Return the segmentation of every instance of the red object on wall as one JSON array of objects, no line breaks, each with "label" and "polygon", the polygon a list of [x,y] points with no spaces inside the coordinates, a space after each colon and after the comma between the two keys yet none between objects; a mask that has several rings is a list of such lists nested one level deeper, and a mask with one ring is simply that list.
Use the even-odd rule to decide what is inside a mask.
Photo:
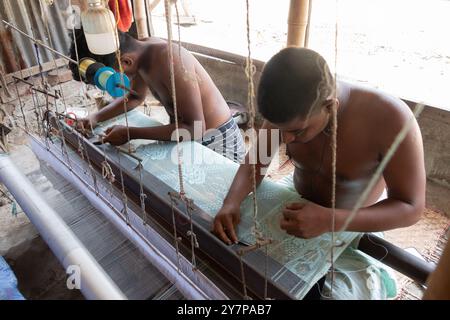
[{"label": "red object on wall", "polygon": [[[123,32],[128,32],[129,28],[130,28],[133,21],[133,12],[131,4],[129,0],[109,0],[108,4],[116,19],[116,22],[118,22],[118,29]],[[116,13],[117,3],[118,5],[118,14]]]}]

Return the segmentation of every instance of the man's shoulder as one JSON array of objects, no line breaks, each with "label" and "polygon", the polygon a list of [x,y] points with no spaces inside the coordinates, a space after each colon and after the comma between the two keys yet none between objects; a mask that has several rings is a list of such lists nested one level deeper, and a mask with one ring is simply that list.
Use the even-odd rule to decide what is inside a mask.
[{"label": "man's shoulder", "polygon": [[403,126],[410,118],[412,115],[410,108],[400,99],[380,90],[356,86],[352,87],[350,103],[348,104],[345,120],[345,125],[353,128],[359,132],[359,136],[364,138],[374,146],[378,146],[380,149],[384,150],[386,146],[392,144],[392,139],[396,136]]},{"label": "man's shoulder", "polygon": [[411,111],[407,104],[397,97],[378,89],[359,86],[352,86],[352,97],[350,107],[354,113],[357,113],[372,121],[379,120],[384,122],[385,124],[390,123],[402,123],[410,117]]}]

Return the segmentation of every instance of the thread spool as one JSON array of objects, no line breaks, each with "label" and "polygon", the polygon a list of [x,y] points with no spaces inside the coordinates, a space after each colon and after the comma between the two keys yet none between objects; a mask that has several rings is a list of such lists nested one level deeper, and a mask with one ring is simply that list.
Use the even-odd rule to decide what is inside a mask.
[{"label": "thread spool", "polygon": [[95,84],[102,90],[106,91],[113,97],[119,97],[124,96],[126,92],[123,88],[130,88],[130,82],[129,78],[125,75],[117,72],[113,69],[109,67],[103,67],[96,72],[94,79]]},{"label": "thread spool", "polygon": [[125,88],[130,88],[130,80],[125,74],[121,74],[117,72],[113,69],[102,64],[97,62],[90,58],[85,58],[80,61],[79,68],[80,73],[82,77],[85,81],[87,83],[96,85],[100,90],[106,91],[113,97],[120,97],[125,95],[127,90]]},{"label": "thread spool", "polygon": [[104,67],[97,71],[98,75],[98,77],[96,77],[97,81],[97,86],[102,90],[107,91],[107,83],[111,76],[114,75],[115,71],[111,68],[107,67]]}]

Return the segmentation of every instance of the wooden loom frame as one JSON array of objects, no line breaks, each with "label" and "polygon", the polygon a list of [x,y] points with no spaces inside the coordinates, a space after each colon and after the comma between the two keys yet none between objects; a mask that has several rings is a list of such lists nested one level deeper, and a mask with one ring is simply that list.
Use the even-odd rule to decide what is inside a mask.
[{"label": "wooden loom frame", "polygon": [[[241,279],[240,258],[236,251],[246,246],[238,245],[229,246],[225,244],[210,232],[210,222],[203,217],[210,216],[194,203],[192,207],[193,230],[201,246],[195,250],[197,256],[206,260],[211,267],[230,283],[237,292],[242,292],[243,285]],[[145,200],[146,214],[165,227],[168,232],[173,233],[172,214],[172,202],[169,193],[178,193],[149,172],[142,170],[142,181],[144,192],[147,196]],[[106,157],[116,178],[115,186],[120,186],[122,182],[119,168],[122,168],[124,186],[127,191],[128,199],[133,202],[136,206],[140,206],[140,193],[139,172],[136,168],[136,163],[121,152],[106,150]],[[267,297],[271,299],[297,299],[289,291],[305,282],[272,258],[267,256]],[[105,151],[100,149],[90,140],[71,128],[67,124],[56,117],[53,113],[49,112],[48,116],[49,122],[53,129],[61,133],[68,144],[77,150],[80,142],[83,144],[84,154],[88,156],[93,166],[101,172],[101,164],[105,159]],[[253,298],[264,299],[265,293],[265,283],[264,270],[258,270],[257,266],[264,265],[266,260],[264,252],[260,250],[255,250],[246,254],[242,258],[248,295]],[[177,235],[182,238],[182,243],[190,248],[190,238],[187,234],[190,229],[189,216],[184,202],[178,200],[173,206],[175,217]],[[275,282],[271,280],[271,276],[283,269],[283,275]]]},{"label": "wooden loom frame", "polygon": [[[204,218],[210,216],[194,203],[192,207],[193,229],[201,246],[195,250],[197,256],[208,262],[209,266],[220,274],[238,292],[242,292],[242,285],[240,265],[240,258],[236,251],[244,247],[240,245],[228,246],[210,232],[210,221]],[[68,126],[65,122],[58,119],[54,114],[50,113],[49,117],[51,126],[56,130],[62,127],[61,133],[66,140],[76,151],[81,141],[85,153],[89,158],[94,167],[101,171],[101,164],[106,158],[116,178],[115,186],[119,187],[121,183],[120,166],[124,179],[124,184],[129,200],[133,202],[136,207],[140,206],[140,192],[139,173],[134,162],[123,153],[111,150],[101,150],[91,141]],[[421,284],[425,284],[428,277],[434,268],[432,264],[426,262],[398,247],[374,235],[364,234],[357,248]],[[163,226],[168,232],[173,233],[172,216],[172,200],[169,193],[177,192],[149,172],[142,170],[142,182],[144,191],[147,196],[145,200],[146,214]],[[273,299],[297,299],[289,291],[304,281],[272,258],[267,256],[267,297]],[[266,260],[265,254],[259,249],[246,254],[242,258],[248,294],[252,298],[264,299],[265,283],[264,271],[256,267],[264,265]],[[189,215],[184,202],[178,201],[173,204],[177,233],[186,247],[190,247],[190,238],[187,234],[190,230]],[[269,279],[280,270],[284,270],[284,274],[276,283]],[[187,250],[186,257],[191,251]]]}]

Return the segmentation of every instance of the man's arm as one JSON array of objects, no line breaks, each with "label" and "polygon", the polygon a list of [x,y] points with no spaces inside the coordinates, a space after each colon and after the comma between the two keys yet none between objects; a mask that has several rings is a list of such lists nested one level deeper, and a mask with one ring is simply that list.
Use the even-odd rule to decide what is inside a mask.
[{"label": "man's arm", "polygon": [[[213,226],[213,232],[223,241],[228,244],[235,243],[238,241],[235,231],[235,227],[240,223],[240,206],[242,202],[253,189],[253,172],[251,159],[256,159],[255,171],[256,185],[258,186],[264,178],[266,170],[270,166],[270,161],[278,150],[279,145],[275,146],[271,146],[271,135],[275,129],[266,121],[264,121],[257,140],[252,148],[247,154],[244,163],[240,165],[227,195],[224,200],[222,208],[218,213],[215,218]],[[267,143],[267,150],[270,150],[268,159],[269,163],[262,163],[259,154],[259,148],[261,144]],[[257,156],[250,156],[255,153]]]},{"label": "man's arm", "polygon": [[[386,167],[383,173],[388,193],[388,198],[369,207],[361,209],[350,224],[347,230],[351,231],[370,232],[380,231],[409,226],[417,222],[420,218],[425,205],[425,199],[426,177],[424,163],[423,144],[420,129],[415,119],[409,132]],[[405,125],[411,115],[409,111],[407,115],[401,114],[393,114],[393,120],[396,124],[397,132]],[[336,214],[337,222],[337,228],[341,227],[349,214],[349,210],[338,210]],[[391,134],[391,138],[386,140],[386,152],[392,143],[394,136]]]},{"label": "man's arm", "polygon": [[125,112],[125,99],[127,99],[126,105],[127,111],[131,111],[142,103],[145,99],[147,91],[147,85],[138,74],[131,82],[131,89],[137,93],[135,94],[128,93],[125,97],[117,98],[107,106],[106,106],[99,111],[92,115],[96,122],[100,122],[105,121],[121,114]]},{"label": "man's arm", "polygon": [[[179,123],[179,128],[183,130],[181,134],[185,139],[188,134],[191,140],[201,138],[205,130],[205,123],[200,88],[196,78],[192,79],[184,76],[186,73],[195,74],[194,58],[183,52],[182,51],[183,60],[181,64],[177,49],[174,58],[174,69],[176,92],[177,107]],[[174,140],[175,123],[167,125],[151,127],[130,127],[130,139],[143,139],[167,141]],[[172,92],[171,83],[167,60],[167,52],[163,51],[160,58],[159,69],[152,72],[160,72],[161,79],[169,94]],[[115,126],[106,132],[108,136],[104,140],[113,144],[121,144],[127,142],[124,138],[124,131],[127,129],[122,126]],[[197,133],[198,137],[194,137],[194,128],[196,124],[199,129]]]},{"label": "man's arm", "polygon": [[[360,209],[347,227],[346,231],[367,232],[383,231],[412,225],[420,219],[425,203],[425,192],[426,180],[422,139],[419,127],[415,120],[409,132],[386,167],[383,173],[388,192],[388,198],[373,205]],[[280,227],[289,234],[303,238],[312,238],[332,230],[332,210],[313,203],[295,203],[289,205],[284,209]],[[382,143],[378,146],[384,155],[392,143],[395,137],[412,115],[406,106],[394,109],[390,106],[386,109],[393,110],[384,121],[385,127],[382,131],[374,129],[373,133],[379,135]],[[351,210],[343,209],[336,209],[335,231],[342,229],[351,213]]]},{"label": "man's arm", "polygon": [[125,112],[125,99],[127,99],[126,106],[127,111],[131,111],[138,106],[145,100],[146,94],[148,89],[146,83],[142,80],[140,76],[136,76],[131,82],[131,89],[134,90],[135,94],[128,93],[125,97],[118,98],[113,101],[99,111],[90,115],[88,118],[82,119],[79,122],[77,127],[78,129],[89,130],[96,127],[97,123],[100,122],[105,121],[121,114]]}]

